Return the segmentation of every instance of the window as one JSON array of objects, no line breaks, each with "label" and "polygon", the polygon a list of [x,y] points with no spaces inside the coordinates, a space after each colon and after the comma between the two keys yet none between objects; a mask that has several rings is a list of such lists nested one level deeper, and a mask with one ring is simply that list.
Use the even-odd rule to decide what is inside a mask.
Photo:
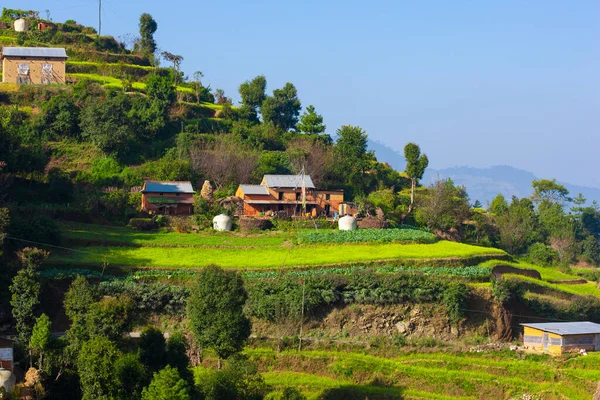
[{"label": "window", "polygon": [[159,193],[160,196],[163,196],[163,193]]},{"label": "window", "polygon": [[325,200],[328,201],[330,200],[330,196],[332,196],[330,194],[326,194],[325,196]]},{"label": "window", "polygon": [[301,193],[297,192],[296,195],[296,201],[302,200],[301,199]]},{"label": "window", "polygon": [[176,196],[180,196],[180,193],[176,193]]},{"label": "window", "polygon": [[42,77],[41,80],[41,84],[49,84],[53,83],[53,81],[52,77]]},{"label": "window", "polygon": [[30,82],[30,78],[27,76],[18,76],[17,79],[17,83],[20,84],[29,84]]},{"label": "window", "polygon": [[45,63],[43,64],[42,65],[42,71],[43,75],[47,76],[51,76],[53,73],[53,65],[51,64]]},{"label": "window", "polygon": [[278,192],[278,200],[284,200],[284,193],[282,192]]},{"label": "window", "polygon": [[18,74],[21,75],[28,75],[29,73],[29,64],[27,63],[19,63],[18,66]]}]

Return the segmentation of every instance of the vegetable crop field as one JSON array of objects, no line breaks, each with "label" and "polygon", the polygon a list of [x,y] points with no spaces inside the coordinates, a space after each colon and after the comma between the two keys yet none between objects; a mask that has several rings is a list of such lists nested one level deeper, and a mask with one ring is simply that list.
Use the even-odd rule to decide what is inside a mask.
[{"label": "vegetable crop field", "polygon": [[436,236],[432,233],[416,229],[361,229],[353,231],[311,231],[303,233],[300,237],[300,242],[309,244],[324,243],[348,243],[377,242],[385,243],[394,242],[409,241],[423,243],[432,243],[437,240]]}]

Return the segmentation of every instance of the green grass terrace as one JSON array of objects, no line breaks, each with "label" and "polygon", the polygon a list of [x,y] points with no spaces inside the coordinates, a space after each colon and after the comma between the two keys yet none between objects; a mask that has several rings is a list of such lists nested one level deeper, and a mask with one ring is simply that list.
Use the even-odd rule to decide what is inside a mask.
[{"label": "green grass terrace", "polygon": [[105,262],[113,266],[165,268],[198,268],[213,264],[228,268],[273,269],[282,267],[319,266],[391,261],[445,259],[449,260],[476,257],[502,258],[507,256],[502,250],[445,241],[432,243],[394,242],[341,243],[297,244],[300,234],[289,232],[270,232],[251,234],[203,232],[196,234],[188,234],[168,232],[144,233],[117,227],[68,223],[60,225],[67,242],[65,246],[79,251],[53,251],[49,263],[77,266],[101,265]]}]

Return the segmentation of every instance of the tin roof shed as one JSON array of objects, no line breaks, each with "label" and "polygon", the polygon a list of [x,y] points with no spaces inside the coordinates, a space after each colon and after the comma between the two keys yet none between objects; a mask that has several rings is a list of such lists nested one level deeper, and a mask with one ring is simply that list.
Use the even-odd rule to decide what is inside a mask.
[{"label": "tin roof shed", "polygon": [[519,325],[563,336],[568,335],[596,334],[600,334],[600,324],[586,321],[584,322],[563,322],[541,323],[522,323]]},{"label": "tin roof shed", "polygon": [[[262,185],[266,184],[268,186],[272,188],[298,188],[302,187],[302,176],[298,175],[264,175],[263,180],[261,183]],[[309,189],[315,189],[315,187],[310,176],[305,174],[304,181],[305,187]]]}]

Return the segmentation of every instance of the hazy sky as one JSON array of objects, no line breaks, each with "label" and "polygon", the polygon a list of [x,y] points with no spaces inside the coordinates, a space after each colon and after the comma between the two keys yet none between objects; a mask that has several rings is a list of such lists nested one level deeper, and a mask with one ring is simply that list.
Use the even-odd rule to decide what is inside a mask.
[{"label": "hazy sky", "polygon": [[[428,155],[434,168],[467,165],[481,167],[504,164],[529,170],[539,176],[590,186],[600,186],[597,157],[600,150],[600,0],[589,0],[401,1],[305,0],[293,2],[278,0],[248,1],[232,0],[226,1],[103,0],[103,33],[115,36],[136,32],[139,15],[144,12],[151,13],[158,23],[156,38],[160,48],[184,56],[183,68],[189,76],[198,69],[205,74],[204,83],[223,90],[238,101],[237,87],[243,81],[260,74],[267,76],[269,91],[290,81],[297,87],[303,106],[313,104],[324,117],[330,134],[343,124],[360,125],[371,137],[400,151],[407,141],[416,141]],[[97,26],[98,0],[25,1],[5,0],[3,6],[14,8],[50,9],[51,18],[57,21],[75,19],[83,24]]]}]

